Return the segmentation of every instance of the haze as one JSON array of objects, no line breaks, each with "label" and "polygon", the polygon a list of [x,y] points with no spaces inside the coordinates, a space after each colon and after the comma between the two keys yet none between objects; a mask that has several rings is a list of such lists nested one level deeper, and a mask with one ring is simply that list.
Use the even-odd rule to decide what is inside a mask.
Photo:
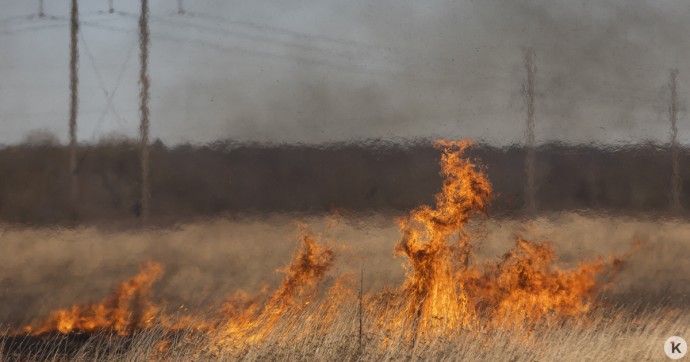
[{"label": "haze", "polygon": [[[168,143],[204,143],[222,139],[279,143],[353,142],[362,139],[471,138],[498,145],[524,142],[524,114],[522,88],[525,77],[521,50],[533,46],[537,55],[537,93],[536,138],[539,143],[550,141],[615,144],[651,141],[665,143],[669,141],[668,100],[669,69],[679,68],[679,101],[683,106],[690,96],[690,8],[685,1],[531,1],[527,0],[439,1],[290,1],[184,1],[185,15],[177,14],[177,0],[152,1],[151,32],[152,136]],[[0,144],[18,143],[37,130],[49,131],[66,143],[68,108],[68,0],[45,0],[45,18],[36,17],[39,1],[0,0]],[[136,41],[138,2],[114,0],[115,14],[108,14],[108,1],[81,1],[79,139],[85,143],[119,135],[135,138],[138,125]],[[679,142],[690,143],[690,127],[684,105],[679,120]]]}]

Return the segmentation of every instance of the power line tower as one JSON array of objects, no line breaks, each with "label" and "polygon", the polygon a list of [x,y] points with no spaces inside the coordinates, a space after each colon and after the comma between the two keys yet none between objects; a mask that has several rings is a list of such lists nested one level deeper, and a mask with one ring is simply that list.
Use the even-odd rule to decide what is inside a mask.
[{"label": "power line tower", "polygon": [[140,134],[140,155],[141,177],[141,195],[140,203],[141,219],[143,223],[147,222],[149,216],[150,200],[149,175],[149,90],[150,85],[148,74],[148,57],[150,38],[148,24],[149,9],[148,4],[148,0],[141,0],[141,12],[139,20],[140,69],[139,79],[140,87],[140,115],[141,117],[139,130]]},{"label": "power line tower", "polygon": [[184,6],[183,1],[184,0],[178,0],[178,14],[182,15],[185,14]]},{"label": "power line tower", "polygon": [[534,128],[535,106],[535,86],[536,66],[535,62],[536,54],[534,48],[528,48],[524,50],[524,63],[527,75],[526,83],[523,88],[524,100],[526,108],[526,151],[525,166],[526,178],[525,201],[525,207],[528,212],[535,212],[537,207],[536,196],[536,152]]},{"label": "power line tower", "polygon": [[70,35],[70,61],[69,65],[70,77],[70,93],[69,116],[69,164],[71,208],[73,214],[76,218],[78,189],[77,181],[77,161],[76,157],[77,149],[77,126],[78,104],[78,63],[79,59],[78,44],[79,19],[78,0],[71,0]]},{"label": "power line tower", "polygon": [[38,10],[39,14],[38,14],[41,18],[45,17],[44,6],[44,0],[39,0],[39,6]]},{"label": "power line tower", "polygon": [[679,159],[679,149],[677,137],[678,130],[677,125],[678,110],[677,91],[677,83],[678,69],[673,69],[670,71],[669,82],[670,94],[669,115],[671,130],[670,152],[671,154],[671,208],[673,212],[679,212],[681,209],[681,204],[680,200],[681,196],[681,185]]},{"label": "power line tower", "polygon": [[108,0],[108,5],[109,13],[114,13],[114,0]]}]

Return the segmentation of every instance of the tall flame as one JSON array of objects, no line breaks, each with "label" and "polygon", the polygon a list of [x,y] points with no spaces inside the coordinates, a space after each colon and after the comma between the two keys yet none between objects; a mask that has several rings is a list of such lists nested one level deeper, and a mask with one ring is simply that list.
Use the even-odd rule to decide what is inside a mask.
[{"label": "tall flame", "polygon": [[401,317],[388,322],[389,328],[401,328],[399,335],[413,339],[439,333],[447,334],[474,327],[483,319],[492,327],[508,326],[535,322],[545,318],[576,316],[588,311],[595,294],[605,286],[597,281],[597,277],[619,265],[619,259],[604,260],[600,258],[589,262],[581,262],[575,269],[562,269],[555,263],[556,255],[550,243],[539,244],[521,239],[517,240],[514,247],[498,261],[474,264],[474,247],[464,229],[472,216],[486,216],[488,204],[492,196],[492,186],[478,165],[463,156],[471,142],[446,140],[435,143],[443,152],[440,169],[444,180],[441,193],[437,194],[435,207],[422,206],[412,211],[408,217],[400,221],[402,236],[396,247],[397,254],[404,256],[409,267],[407,278],[398,294],[403,299]]},{"label": "tall flame", "polygon": [[[441,173],[444,177],[442,192],[436,195],[436,207],[423,206],[413,210],[408,218],[400,221],[402,236],[396,247],[396,252],[408,259],[411,270],[401,292],[407,297],[404,313],[409,317],[402,327],[410,333],[434,330],[453,330],[467,325],[472,314],[469,297],[463,285],[462,275],[458,275],[460,269],[468,266],[472,246],[463,232],[464,226],[472,215],[487,213],[486,209],[491,196],[492,188],[484,173],[471,161],[461,157],[463,153],[471,144],[470,142],[448,141],[440,141],[436,145],[444,150],[441,162]],[[452,234],[457,236],[456,241],[451,241]]]},{"label": "tall flame", "polygon": [[[580,316],[589,310],[597,293],[608,285],[601,282],[620,266],[620,259],[600,258],[567,269],[559,265],[553,246],[547,242],[539,244],[519,238],[505,255],[497,260],[478,262],[467,226],[473,216],[488,216],[487,209],[492,197],[492,187],[481,166],[463,155],[472,142],[443,140],[434,145],[442,150],[441,173],[444,179],[441,192],[435,196],[435,206],[420,206],[398,222],[402,235],[395,248],[396,255],[401,256],[407,269],[406,280],[395,290],[359,296],[359,329],[361,338],[363,309],[388,340],[396,338],[414,344],[428,337],[452,335],[464,330],[518,326],[547,319]],[[295,340],[326,330],[337,317],[352,311],[353,293],[343,278],[339,279],[321,296],[318,291],[335,262],[335,251],[315,241],[314,235],[304,231],[299,248],[286,268],[280,285],[272,292],[266,287],[254,295],[240,290],[230,294],[219,315],[211,321],[186,316],[173,323],[169,317],[155,315],[162,309],[150,303],[149,295],[152,285],[162,274],[162,266],[150,261],[143,265],[139,274],[120,284],[113,295],[98,303],[53,312],[46,322],[25,330],[33,334],[55,331],[66,333],[73,331],[93,332],[109,330],[122,335],[150,326],[155,321],[165,328],[174,329],[187,325],[197,331],[212,332],[220,348],[240,348],[275,338],[280,341]]]}]

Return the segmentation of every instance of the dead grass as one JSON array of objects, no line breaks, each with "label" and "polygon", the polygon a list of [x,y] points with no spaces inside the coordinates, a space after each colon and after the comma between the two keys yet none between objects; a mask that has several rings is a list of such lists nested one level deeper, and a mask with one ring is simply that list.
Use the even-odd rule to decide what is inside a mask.
[{"label": "dead grass", "polygon": [[[292,327],[305,328],[305,338],[286,340],[280,326],[261,343],[238,348],[218,349],[209,335],[189,330],[171,333],[156,327],[129,337],[98,335],[45,336],[32,338],[0,337],[0,346],[6,360],[104,361],[141,360],[301,360],[432,360],[446,361],[469,360],[544,361],[599,361],[664,360],[662,344],[670,335],[689,335],[690,318],[687,312],[663,306],[650,307],[641,312],[625,307],[600,310],[588,316],[588,322],[570,321],[564,324],[542,324],[529,329],[462,331],[451,337],[440,337],[412,346],[399,340],[391,342],[373,326],[374,322],[365,316],[363,345],[359,346],[357,332],[357,311],[354,306],[343,311],[337,320],[327,329],[315,329],[316,324],[303,323]],[[288,319],[307,320],[307,316],[284,316]]]},{"label": "dead grass", "polygon": [[[356,301],[348,302],[329,325],[307,322],[318,318],[316,305],[298,315],[283,316],[291,323],[282,323],[262,343],[230,349],[218,349],[209,335],[187,330],[172,332],[156,327],[126,338],[106,334],[32,337],[4,335],[0,338],[2,360],[285,360],[389,360],[412,359],[445,360],[615,360],[665,360],[661,344],[670,335],[690,336],[690,302],[688,298],[690,271],[690,224],[669,220],[644,220],[571,214],[556,214],[526,223],[519,220],[491,220],[473,227],[481,257],[498,256],[511,245],[513,235],[520,234],[532,240],[553,240],[562,262],[567,264],[590,256],[616,253],[626,250],[635,238],[644,242],[641,250],[625,265],[614,286],[602,299],[602,305],[586,318],[562,324],[541,324],[529,330],[483,330],[461,331],[449,337],[438,337],[412,347],[375,327],[371,309],[363,315],[363,342],[360,350],[358,335],[359,315]],[[165,265],[166,273],[154,292],[172,310],[184,305],[184,312],[206,313],[218,307],[229,293],[239,288],[256,291],[264,281],[275,285],[280,278],[274,271],[287,263],[297,240],[297,231],[289,215],[275,215],[264,219],[218,220],[181,225],[174,228],[132,231],[110,231],[93,227],[70,229],[25,229],[5,226],[0,229],[0,320],[4,327],[14,327],[44,318],[51,309],[102,299],[117,282],[132,274],[143,260],[151,258]],[[352,273],[358,277],[361,265],[365,265],[364,286],[366,291],[379,290],[387,285],[398,285],[403,276],[399,261],[392,258],[392,251],[399,234],[397,228],[387,216],[376,215],[337,221],[326,216],[303,220],[339,251],[340,256],[333,274]],[[305,338],[285,340],[284,335],[298,329]]]}]

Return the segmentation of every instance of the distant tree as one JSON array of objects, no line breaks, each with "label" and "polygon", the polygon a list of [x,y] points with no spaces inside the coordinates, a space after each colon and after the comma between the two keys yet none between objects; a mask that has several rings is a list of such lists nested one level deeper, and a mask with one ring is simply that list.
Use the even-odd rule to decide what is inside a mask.
[{"label": "distant tree", "polygon": [[29,132],[24,138],[22,143],[31,146],[56,146],[60,144],[59,140],[55,134],[47,130],[39,129]]}]

